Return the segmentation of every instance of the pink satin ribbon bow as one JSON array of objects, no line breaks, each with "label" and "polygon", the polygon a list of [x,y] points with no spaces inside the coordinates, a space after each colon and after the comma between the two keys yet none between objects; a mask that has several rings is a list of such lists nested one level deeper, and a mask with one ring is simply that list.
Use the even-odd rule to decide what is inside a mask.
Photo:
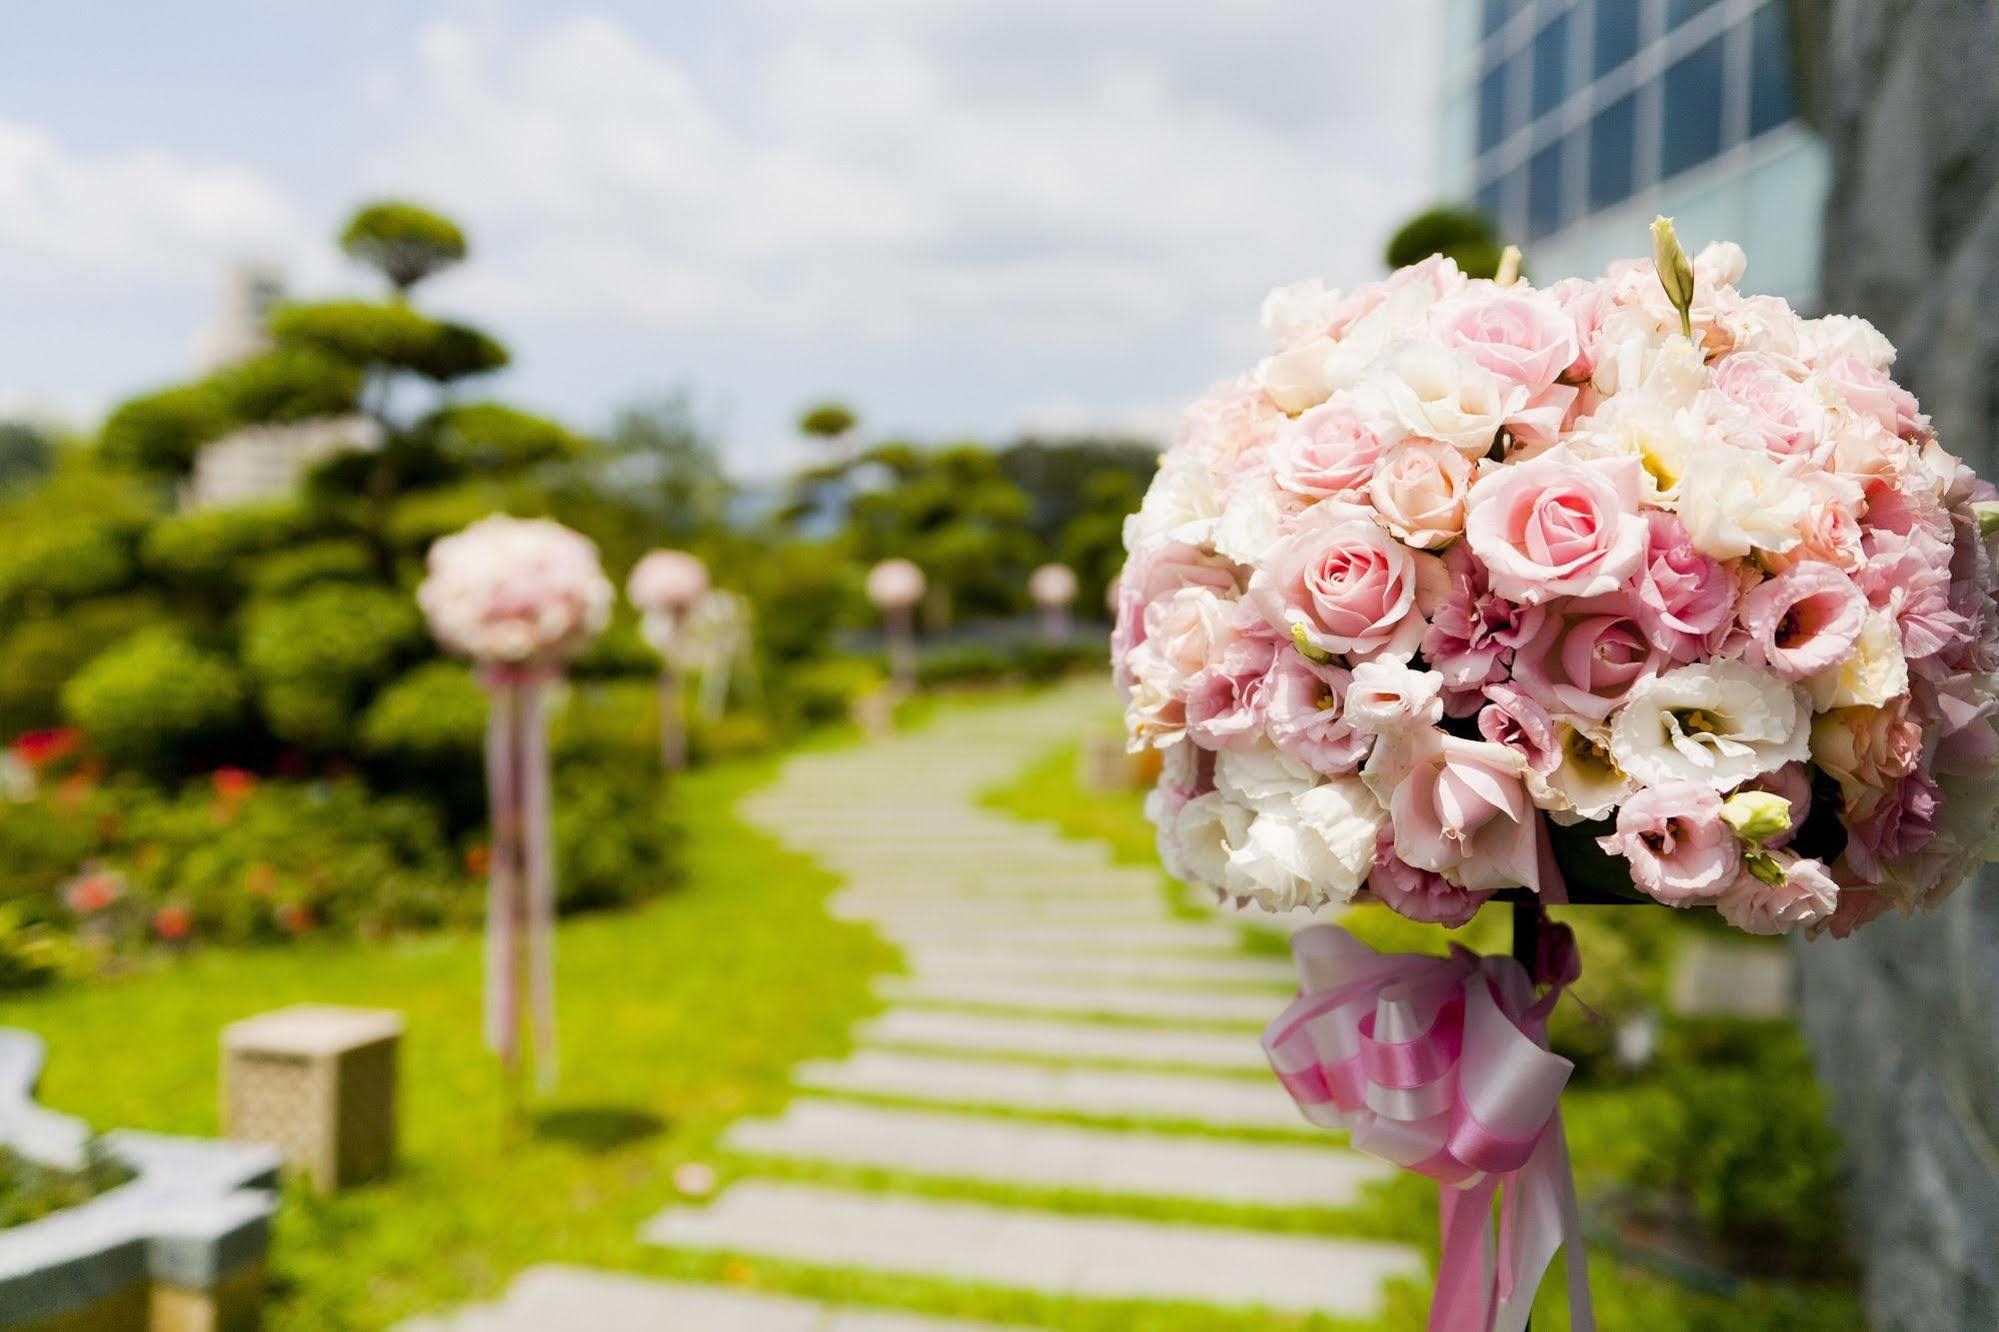
[{"label": "pink satin ribbon bow", "polygon": [[[1555,981],[1539,1000],[1527,971],[1509,956],[1479,956],[1454,945],[1450,957],[1379,953],[1335,925],[1315,925],[1292,939],[1301,977],[1301,996],[1266,1029],[1263,1042],[1273,1069],[1311,1123],[1347,1131],[1355,1148],[1435,1179],[1440,1184],[1441,1256],[1429,1332],[1519,1332],[1527,1323],[1535,1292],[1557,1248],[1566,1249],[1571,1329],[1594,1332],[1579,1212],[1557,1101],[1575,1066],[1547,1049],[1546,1018],[1576,971],[1572,946],[1542,969]],[[1503,1188],[1496,1251],[1492,1231],[1493,1201]]]}]

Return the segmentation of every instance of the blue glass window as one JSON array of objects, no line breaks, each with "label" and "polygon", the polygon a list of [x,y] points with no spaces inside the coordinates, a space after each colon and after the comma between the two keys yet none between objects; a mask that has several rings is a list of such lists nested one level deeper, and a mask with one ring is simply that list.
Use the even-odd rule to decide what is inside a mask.
[{"label": "blue glass window", "polygon": [[1718,156],[1723,146],[1723,104],[1725,100],[1724,40],[1717,37],[1669,66],[1664,77],[1664,114],[1661,175],[1669,177]]},{"label": "blue glass window", "polygon": [[1566,220],[1565,197],[1564,142],[1558,141],[1539,150],[1528,161],[1528,230],[1531,237],[1537,238],[1559,230]]},{"label": "blue glass window", "polygon": [[1594,70],[1597,76],[1605,75],[1634,56],[1639,46],[1641,9],[1639,0],[1599,0],[1595,10],[1594,29]]},{"label": "blue glass window", "polygon": [[1628,94],[1596,112],[1591,124],[1588,152],[1588,202],[1592,210],[1604,208],[1622,201],[1634,191],[1637,139],[1637,94]]},{"label": "blue glass window", "polygon": [[1557,107],[1568,94],[1570,13],[1565,12],[1540,29],[1533,40],[1532,58],[1533,78],[1532,105],[1533,115],[1537,117]]},{"label": "blue glass window", "polygon": [[[1713,6],[1719,0],[1669,0],[1667,15],[1668,31],[1675,29]],[[1625,0],[1635,8],[1638,0]]]},{"label": "blue glass window", "polygon": [[1796,114],[1793,86],[1793,67],[1785,12],[1780,4],[1769,4],[1757,11],[1751,22],[1752,44],[1749,135],[1758,135],[1785,123]]},{"label": "blue glass window", "polygon": [[1502,27],[1515,8],[1515,0],[1484,0],[1482,34],[1488,37]]},{"label": "blue glass window", "polygon": [[1480,79],[1478,90],[1478,116],[1477,143],[1481,152],[1491,149],[1506,135],[1506,95],[1505,74],[1506,66],[1502,64],[1487,70]]},{"label": "blue glass window", "polygon": [[1478,210],[1490,221],[1497,230],[1503,231],[1501,182],[1499,178],[1493,178],[1483,183],[1476,192],[1475,203]]}]

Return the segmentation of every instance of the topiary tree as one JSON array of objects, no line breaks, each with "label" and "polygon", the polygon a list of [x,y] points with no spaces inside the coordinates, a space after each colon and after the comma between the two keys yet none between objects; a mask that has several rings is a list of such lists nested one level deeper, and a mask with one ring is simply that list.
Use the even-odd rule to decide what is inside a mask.
[{"label": "topiary tree", "polygon": [[280,739],[313,750],[327,750],[348,742],[353,713],[372,682],[389,677],[396,665],[422,648],[426,639],[420,616],[408,597],[397,590],[331,581],[308,588],[292,596],[252,606],[244,626],[241,651],[243,663],[255,685],[258,705],[272,733]]},{"label": "topiary tree", "polygon": [[836,401],[825,401],[809,407],[801,413],[797,426],[801,434],[831,443],[839,441],[858,426],[858,415],[847,406]]},{"label": "topiary tree", "polygon": [[352,258],[378,270],[398,292],[406,293],[414,284],[465,259],[468,247],[463,233],[455,223],[414,203],[385,199],[363,206],[351,217],[338,238],[342,250]]},{"label": "topiary tree", "polygon": [[1388,242],[1385,258],[1390,269],[1403,267],[1437,254],[1452,259],[1461,271],[1472,277],[1491,278],[1498,270],[1503,244],[1496,226],[1481,212],[1459,205],[1441,205],[1417,214],[1400,226]]},{"label": "topiary tree", "polygon": [[242,679],[227,658],[199,648],[176,630],[162,627],[140,630],[92,659],[60,692],[64,715],[83,730],[93,748],[112,759],[158,772],[194,768],[242,722],[246,692]]}]

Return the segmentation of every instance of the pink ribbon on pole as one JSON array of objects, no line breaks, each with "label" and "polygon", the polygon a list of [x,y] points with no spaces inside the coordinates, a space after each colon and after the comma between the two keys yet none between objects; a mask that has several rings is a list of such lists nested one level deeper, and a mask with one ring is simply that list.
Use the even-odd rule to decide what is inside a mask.
[{"label": "pink ribbon on pole", "polygon": [[[1557,1101],[1575,1066],[1547,1049],[1546,1019],[1575,970],[1572,940],[1561,926],[1545,927],[1569,944],[1546,994],[1536,999],[1533,978],[1511,957],[1482,957],[1454,945],[1450,957],[1379,953],[1335,925],[1316,925],[1293,936],[1302,994],[1267,1029],[1262,1041],[1277,1077],[1312,1123],[1349,1132],[1353,1147],[1437,1180],[1440,1188],[1441,1256],[1429,1332],[1520,1332],[1528,1320],[1535,1291],[1557,1248],[1566,1249],[1571,1329],[1594,1330],[1577,1198]],[[1501,1201],[1496,1251],[1491,1220],[1495,1196]]]},{"label": "pink ribbon on pole", "polygon": [[542,703],[544,676],[523,668],[489,668],[480,674],[492,697],[485,745],[491,833],[485,957],[484,1026],[488,1046],[510,1067],[520,1055],[524,987],[531,1005],[534,1065],[538,1082],[545,1090],[553,1085],[557,1064],[554,998],[555,892],[551,830],[549,763]]}]

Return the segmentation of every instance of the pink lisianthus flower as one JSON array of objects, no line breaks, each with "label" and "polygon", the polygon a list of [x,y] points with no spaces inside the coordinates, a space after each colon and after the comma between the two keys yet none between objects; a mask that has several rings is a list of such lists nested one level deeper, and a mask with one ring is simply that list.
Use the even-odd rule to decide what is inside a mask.
[{"label": "pink lisianthus flower", "polygon": [[1767,452],[1779,457],[1800,456],[1822,463],[1833,445],[1824,428],[1825,409],[1804,385],[1791,378],[1774,358],[1760,353],[1738,353],[1723,357],[1712,366],[1713,387],[1745,409],[1752,430]]},{"label": "pink lisianthus flower", "polygon": [[1398,856],[1394,848],[1395,834],[1392,826],[1384,824],[1377,836],[1376,859],[1367,881],[1367,888],[1385,905],[1408,919],[1454,929],[1469,923],[1481,906],[1493,896],[1491,891],[1474,892],[1453,883],[1437,873],[1412,866]]},{"label": "pink lisianthus flower", "polygon": [[1644,629],[1628,596],[1615,595],[1566,601],[1536,608],[1533,630],[1515,653],[1512,677],[1554,716],[1593,722],[1603,721],[1639,680],[1658,674],[1668,663],[1665,653]]},{"label": "pink lisianthus flower", "polygon": [[1442,597],[1443,568],[1436,558],[1407,548],[1381,529],[1365,507],[1326,500],[1301,514],[1292,532],[1277,542],[1252,577],[1248,597],[1265,619],[1284,636],[1297,638],[1326,653],[1368,656],[1383,652],[1404,657],[1412,653],[1423,638],[1428,610]]},{"label": "pink lisianthus flower", "polygon": [[1821,376],[1837,389],[1848,406],[1856,413],[1872,418],[1890,433],[1906,439],[1921,433],[1925,423],[1916,399],[1909,391],[1896,384],[1885,372],[1853,356],[1834,356],[1822,367]]},{"label": "pink lisianthus flower", "polygon": [[1447,577],[1445,594],[1433,615],[1421,645],[1423,656],[1440,674],[1452,696],[1448,710],[1454,715],[1465,715],[1478,709],[1481,687],[1504,679],[1516,648],[1534,628],[1534,612],[1492,591],[1484,568],[1463,545],[1453,545],[1442,556]]},{"label": "pink lisianthus flower", "polygon": [[1654,511],[1645,514],[1646,546],[1632,586],[1633,611],[1653,638],[1661,642],[1676,660],[1691,659],[1731,624],[1736,610],[1737,580],[1728,567],[1695,549],[1680,519],[1669,513]]},{"label": "pink lisianthus flower", "polygon": [[1869,889],[1846,886],[1839,888],[1835,910],[1807,928],[1814,939],[1821,933],[1829,933],[1836,939],[1846,939],[1859,929],[1872,922],[1892,908],[1894,902],[1887,895]]},{"label": "pink lisianthus flower", "polygon": [[1906,535],[1871,531],[1866,539],[1867,562],[1854,578],[1869,604],[1894,616],[1904,657],[1914,662],[1936,654],[1968,630],[1967,620],[1950,607],[1950,577],[1951,545],[1919,530]]},{"label": "pink lisianthus flower", "polygon": [[1538,836],[1540,812],[1532,805],[1524,784],[1525,760],[1515,751],[1502,745],[1467,740],[1434,730],[1395,743],[1378,745],[1362,775],[1390,812],[1397,856],[1415,868],[1433,871],[1469,891],[1484,892],[1515,885],[1539,892]]},{"label": "pink lisianthus flower", "polygon": [[1618,811],[1615,834],[1597,839],[1603,851],[1626,859],[1635,884],[1656,900],[1679,908],[1708,901],[1732,885],[1741,868],[1740,846],[1733,831],[1721,819],[1722,799],[1712,788],[1700,783],[1674,781],[1643,789],[1625,801]]},{"label": "pink lisianthus flower", "polygon": [[1115,624],[1111,641],[1111,657],[1119,688],[1130,690],[1129,654],[1147,640],[1147,608],[1184,587],[1204,587],[1220,596],[1232,596],[1238,591],[1234,574],[1226,561],[1188,544],[1175,542],[1140,547],[1131,553],[1117,584]]},{"label": "pink lisianthus flower", "polygon": [[1868,600],[1846,573],[1824,562],[1805,561],[1751,589],[1740,603],[1739,619],[1748,636],[1749,658],[1784,679],[1800,680],[1836,665],[1852,651],[1867,621]]},{"label": "pink lisianthus flower", "polygon": [[1364,419],[1349,396],[1342,396],[1309,409],[1280,429],[1270,448],[1272,478],[1281,489],[1315,500],[1364,491],[1387,445],[1379,431]]},{"label": "pink lisianthus flower", "polygon": [[1513,601],[1533,605],[1555,596],[1590,596],[1614,591],[1641,564],[1648,531],[1641,514],[1642,471],[1639,459],[1626,455],[1581,460],[1562,444],[1530,460],[1489,470],[1473,485],[1467,504],[1466,538],[1473,552],[1485,563],[1492,588]]},{"label": "pink lisianthus flower", "polygon": [[1865,817],[1884,793],[1915,767],[1922,755],[1923,728],[1902,698],[1881,706],[1855,706],[1835,708],[1812,717],[1809,747],[1814,764],[1838,783],[1848,818]]},{"label": "pink lisianthus flower", "polygon": [[1522,755],[1530,772],[1546,775],[1560,767],[1563,761],[1562,738],[1550,714],[1534,697],[1516,683],[1500,682],[1485,686],[1486,705],[1477,712],[1477,726],[1482,739],[1514,749]]},{"label": "pink lisianthus flower", "polygon": [[1815,926],[1833,916],[1843,895],[1821,861],[1780,855],[1776,860],[1783,873],[1780,881],[1773,884],[1758,878],[1744,869],[1714,902],[1721,916],[1737,928],[1758,935],[1780,935]]},{"label": "pink lisianthus flower", "polygon": [[1845,854],[1846,862],[1865,883],[1880,883],[1887,875],[1887,862],[1899,861],[1923,851],[1937,838],[1942,798],[1936,782],[1919,767],[1905,775],[1861,816],[1846,819],[1849,836]]},{"label": "pink lisianthus flower", "polygon": [[1353,729],[1345,715],[1345,699],[1352,676],[1349,671],[1335,664],[1312,664],[1295,651],[1279,650],[1263,688],[1266,729],[1273,743],[1282,751],[1324,776],[1338,776],[1354,772],[1369,750],[1372,738]]},{"label": "pink lisianthus flower", "polygon": [[1210,641],[1210,656],[1204,665],[1187,682],[1186,706],[1187,734],[1201,747],[1215,749],[1251,746],[1261,742],[1267,709],[1266,678],[1280,649],[1267,624],[1243,603],[1227,603],[1226,628]]}]

